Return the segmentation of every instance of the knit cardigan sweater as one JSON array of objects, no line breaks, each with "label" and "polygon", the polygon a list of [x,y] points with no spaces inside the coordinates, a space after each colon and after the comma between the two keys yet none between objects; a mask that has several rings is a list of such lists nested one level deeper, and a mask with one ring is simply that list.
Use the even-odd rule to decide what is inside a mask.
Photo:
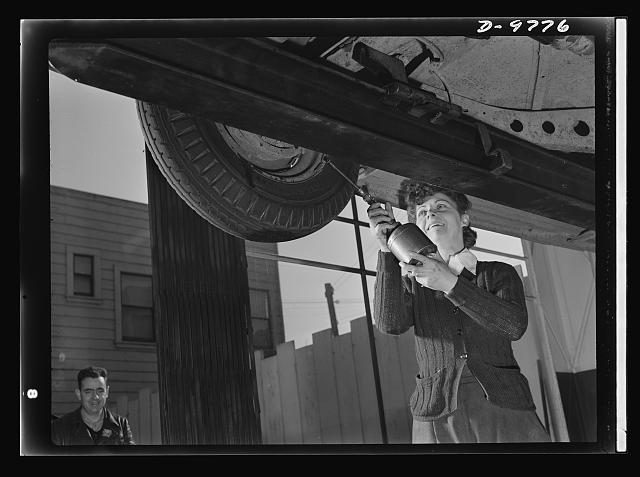
[{"label": "knit cardigan sweater", "polygon": [[488,400],[499,406],[512,409],[535,409],[527,379],[521,373],[512,351],[511,342],[519,339],[527,329],[527,313],[522,281],[513,266],[500,262],[478,262],[475,277],[470,281],[460,276],[449,295],[423,287],[412,277],[401,277],[398,260],[390,252],[379,252],[374,297],[374,319],[376,327],[385,334],[401,334],[414,327],[416,354],[419,373],[416,377],[416,387],[410,399],[410,409],[415,420],[422,421],[434,420],[453,413],[457,408],[457,391],[465,363],[481,385]]}]

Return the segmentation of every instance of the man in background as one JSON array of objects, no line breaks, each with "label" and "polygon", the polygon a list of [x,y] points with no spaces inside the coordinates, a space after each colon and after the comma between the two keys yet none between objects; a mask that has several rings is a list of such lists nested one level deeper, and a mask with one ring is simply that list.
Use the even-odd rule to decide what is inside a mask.
[{"label": "man in background", "polygon": [[107,369],[92,366],[79,371],[77,377],[78,386],[75,393],[81,405],[75,410],[51,422],[51,436],[54,444],[63,446],[74,445],[135,445],[132,433],[127,419],[109,411],[106,407],[109,389],[107,382]]}]

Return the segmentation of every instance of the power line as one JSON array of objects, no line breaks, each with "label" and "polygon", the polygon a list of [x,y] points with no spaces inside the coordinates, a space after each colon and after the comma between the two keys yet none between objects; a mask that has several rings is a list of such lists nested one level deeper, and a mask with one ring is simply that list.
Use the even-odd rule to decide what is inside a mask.
[{"label": "power line", "polygon": [[[354,272],[341,272],[341,274],[335,282],[334,287],[334,292],[340,288],[348,278],[358,275]],[[365,253],[363,253],[363,256],[367,256],[377,247],[377,243],[371,242],[367,248]]]},{"label": "power line", "polygon": [[[322,301],[313,301],[284,302],[282,304],[288,307],[302,306],[319,305],[326,304],[326,300]],[[339,305],[350,305],[364,303],[363,299],[359,298],[349,298],[347,299],[342,299],[334,300],[334,304]]]}]

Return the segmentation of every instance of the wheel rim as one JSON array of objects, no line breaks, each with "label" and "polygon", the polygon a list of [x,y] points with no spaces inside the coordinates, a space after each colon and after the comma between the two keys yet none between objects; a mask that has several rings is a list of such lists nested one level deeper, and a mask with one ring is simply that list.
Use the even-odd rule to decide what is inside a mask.
[{"label": "wheel rim", "polygon": [[216,128],[227,145],[237,156],[253,165],[255,171],[269,178],[283,182],[299,182],[309,179],[321,170],[324,164],[322,160],[324,154],[285,142],[232,127],[224,124],[216,123]]}]

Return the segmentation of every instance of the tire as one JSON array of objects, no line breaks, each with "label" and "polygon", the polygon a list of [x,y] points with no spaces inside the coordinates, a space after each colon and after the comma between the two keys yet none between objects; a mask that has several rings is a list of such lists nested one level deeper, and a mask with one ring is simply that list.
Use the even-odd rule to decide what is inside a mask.
[{"label": "tire", "polygon": [[[342,211],[354,193],[353,187],[331,167],[323,162],[324,154],[277,141],[154,104],[137,101],[137,111],[146,142],[158,167],[172,187],[185,202],[207,221],[228,233],[243,239],[260,242],[279,242],[292,240],[310,234],[326,225]],[[356,183],[359,166],[354,163],[332,159],[333,164]],[[256,155],[251,149],[256,141],[270,141],[266,154],[258,146]],[[279,156],[281,150],[286,152],[284,159]],[[279,167],[288,161],[286,168]]]}]

